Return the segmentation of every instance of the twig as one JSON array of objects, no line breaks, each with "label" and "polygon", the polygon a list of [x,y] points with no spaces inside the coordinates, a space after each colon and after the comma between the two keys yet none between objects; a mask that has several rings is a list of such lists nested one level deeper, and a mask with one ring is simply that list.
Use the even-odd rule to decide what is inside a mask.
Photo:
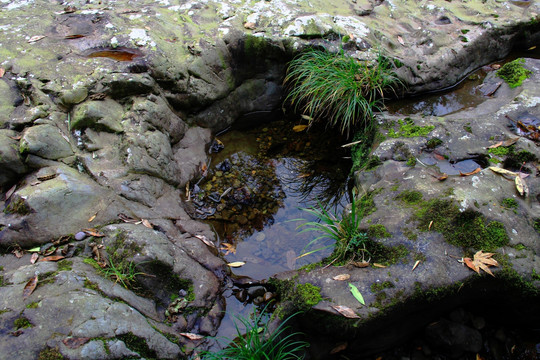
[{"label": "twig", "polygon": [[357,141],[340,146],[343,148],[348,147],[349,147],[362,142],[364,140],[359,140]]}]

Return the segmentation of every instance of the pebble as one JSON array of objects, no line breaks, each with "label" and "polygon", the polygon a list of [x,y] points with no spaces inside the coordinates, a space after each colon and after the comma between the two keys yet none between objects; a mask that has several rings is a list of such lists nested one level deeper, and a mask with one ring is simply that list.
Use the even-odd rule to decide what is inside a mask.
[{"label": "pebble", "polygon": [[266,236],[263,232],[258,233],[255,237],[255,240],[259,242],[261,242],[265,240]]},{"label": "pebble", "polygon": [[80,241],[84,240],[87,236],[88,235],[84,232],[77,232],[74,237],[76,239],[74,240]]}]

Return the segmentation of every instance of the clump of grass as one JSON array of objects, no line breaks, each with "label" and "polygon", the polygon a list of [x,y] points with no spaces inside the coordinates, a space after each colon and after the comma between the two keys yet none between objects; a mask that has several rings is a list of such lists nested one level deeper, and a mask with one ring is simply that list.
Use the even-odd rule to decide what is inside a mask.
[{"label": "clump of grass", "polygon": [[511,88],[514,88],[520,86],[524,80],[528,78],[532,72],[522,66],[525,62],[524,58],[519,58],[502,66],[497,72],[497,76],[498,76],[507,82]]},{"label": "clump of grass", "polygon": [[296,110],[310,117],[310,124],[320,119],[327,119],[327,125],[340,128],[341,133],[348,135],[351,130],[360,124],[365,128],[372,126],[373,113],[382,109],[385,94],[394,91],[394,87],[399,81],[392,70],[392,64],[387,58],[379,54],[377,61],[373,63],[359,61],[345,55],[344,51],[334,54],[326,51],[310,49],[296,57],[289,64],[285,81],[290,90],[286,98]]},{"label": "clump of grass", "polygon": [[[202,359],[207,360],[220,360],[224,359],[247,360],[283,360],[302,359],[304,350],[309,344],[304,341],[299,341],[295,339],[301,333],[287,333],[290,327],[286,324],[294,315],[290,316],[284,321],[272,332],[269,328],[265,309],[258,314],[254,311],[250,319],[240,316],[236,317],[235,326],[237,336],[234,340],[227,338],[223,339],[229,344],[224,348],[215,352],[206,352],[202,354]],[[244,329],[239,326],[239,322],[241,325]]]},{"label": "clump of grass", "polygon": [[127,289],[131,289],[136,281],[136,277],[139,275],[148,275],[141,272],[137,272],[136,266],[141,264],[136,264],[130,261],[120,261],[115,263],[112,256],[109,259],[109,263],[106,267],[101,267],[95,259],[88,258],[83,261],[93,266],[96,270],[105,277],[111,278],[116,282],[120,284]]},{"label": "clump of grass", "polygon": [[[365,246],[369,238],[367,233],[360,230],[360,224],[364,214],[364,210],[360,203],[355,198],[355,193],[353,190],[350,212],[346,212],[341,216],[328,210],[327,211],[319,201],[318,208],[302,208],[302,210],[307,212],[316,217],[317,220],[306,222],[298,226],[301,233],[311,231],[319,232],[321,235],[313,239],[306,245],[305,249],[326,239],[334,240],[333,244],[325,246],[303,253],[301,256],[306,256],[317,252],[327,248],[333,247],[333,251],[329,258],[332,262],[336,261],[341,262],[350,258],[354,259],[359,254],[363,255],[367,251]],[[305,219],[297,219],[294,221],[300,221]]]}]

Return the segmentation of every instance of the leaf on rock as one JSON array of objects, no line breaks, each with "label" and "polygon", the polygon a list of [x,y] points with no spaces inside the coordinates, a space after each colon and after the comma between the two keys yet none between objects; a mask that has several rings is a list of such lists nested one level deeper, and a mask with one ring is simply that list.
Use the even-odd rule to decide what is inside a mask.
[{"label": "leaf on rock", "polygon": [[503,145],[503,143],[504,142],[500,141],[488,147],[487,148],[487,149],[491,149],[496,148]]},{"label": "leaf on rock", "polygon": [[352,294],[357,300],[359,302],[363,305],[365,305],[365,303],[364,299],[362,295],[356,286],[350,283],[349,284],[350,290]]},{"label": "leaf on rock", "polygon": [[235,267],[240,267],[246,264],[244,263],[246,262],[239,261],[237,262],[233,262],[226,264],[230,267],[237,268]]},{"label": "leaf on rock", "polygon": [[38,275],[36,275],[30,279],[25,286],[23,290],[23,299],[24,299],[31,295],[32,293],[35,289],[38,283]]},{"label": "leaf on rock", "polygon": [[16,249],[11,252],[13,253],[15,257],[19,259],[23,257],[24,254],[22,250],[18,249]]},{"label": "leaf on rock", "polygon": [[37,253],[33,253],[30,260],[31,264],[33,264],[38,260],[39,256],[39,254]]},{"label": "leaf on rock", "polygon": [[405,43],[402,37],[398,35],[397,38],[398,42],[403,46],[405,45]]},{"label": "leaf on rock", "polygon": [[71,349],[76,349],[85,344],[92,338],[89,337],[69,337],[71,338],[67,338],[62,341],[66,347],[70,348]]},{"label": "leaf on rock", "polygon": [[33,43],[38,41],[46,37],[42,35],[35,35],[37,36],[32,36],[28,41],[28,43]]},{"label": "leaf on rock", "polygon": [[2,78],[3,77],[5,73],[5,69],[4,68],[0,68],[0,78]]},{"label": "leaf on rock", "polygon": [[93,215],[88,219],[88,222],[91,222],[96,218],[97,214],[97,213]]},{"label": "leaf on rock", "polygon": [[202,335],[197,334],[193,333],[183,332],[179,334],[185,337],[186,337],[191,340],[200,340],[206,338]]},{"label": "leaf on rock", "polygon": [[512,176],[513,177],[517,176],[517,173],[501,168],[492,166],[490,166],[489,169],[497,173],[504,175]]},{"label": "leaf on rock", "polygon": [[40,252],[40,248],[41,249],[39,246],[37,247],[32,248],[26,251],[30,252]]},{"label": "leaf on rock", "polygon": [[463,176],[469,176],[477,173],[481,171],[482,169],[479,167],[474,170],[470,172],[464,173],[463,174],[460,170],[460,175]]},{"label": "leaf on rock", "polygon": [[472,260],[469,258],[464,258],[463,261],[469,268],[480,274],[480,269],[484,271],[494,277],[494,275],[489,268],[491,266],[499,266],[498,262],[491,257],[495,254],[493,253],[485,253],[481,250],[474,254],[474,258]]},{"label": "leaf on rock", "polygon": [[355,313],[352,309],[346,306],[337,305],[335,306],[331,306],[332,308],[345,317],[350,318],[360,318],[360,316]]},{"label": "leaf on rock", "polygon": [[47,256],[39,260],[39,262],[55,262],[63,259],[66,257],[59,255],[55,255],[51,256]]},{"label": "leaf on rock", "polygon": [[99,233],[97,229],[93,228],[86,228],[81,230],[88,235],[96,237],[104,237],[105,235],[101,233]]},{"label": "leaf on rock", "polygon": [[442,175],[435,177],[438,179],[436,180],[442,181],[446,180],[448,177],[449,176],[445,173],[441,174]]},{"label": "leaf on rock", "polygon": [[308,125],[297,125],[293,127],[293,131],[295,132],[299,132],[304,131],[307,127],[308,129]]},{"label": "leaf on rock", "polygon": [[414,271],[420,263],[421,261],[422,260],[417,260],[414,265],[411,271]]},{"label": "leaf on rock", "polygon": [[520,195],[523,196],[527,196],[528,190],[528,188],[525,182],[522,177],[518,174],[515,178],[515,182],[516,188]]},{"label": "leaf on rock", "polygon": [[118,216],[120,219],[126,223],[136,223],[140,221],[140,220],[130,217],[122,213],[118,214]]},{"label": "leaf on rock", "polygon": [[373,263],[373,266],[379,268],[386,268],[386,266],[378,263]]},{"label": "leaf on rock", "polygon": [[354,267],[363,268],[368,267],[370,263],[365,261],[354,261],[356,262],[352,262],[352,265],[356,266]]},{"label": "leaf on rock", "polygon": [[348,343],[346,342],[341,342],[337,344],[330,352],[331,355],[336,354],[346,349],[348,345]]},{"label": "leaf on rock", "polygon": [[340,281],[348,280],[350,278],[350,274],[340,274],[335,276],[334,275],[333,280]]},{"label": "leaf on rock", "polygon": [[212,247],[216,247],[206,236],[202,235],[195,234],[197,235],[192,235],[196,238],[197,238],[207,245],[207,246]]},{"label": "leaf on rock", "polygon": [[154,226],[150,221],[146,219],[142,219],[142,224],[146,227],[153,230]]},{"label": "leaf on rock", "polygon": [[503,142],[502,146],[507,147],[512,145],[516,143],[520,138],[518,137],[514,138],[512,138],[507,140]]}]

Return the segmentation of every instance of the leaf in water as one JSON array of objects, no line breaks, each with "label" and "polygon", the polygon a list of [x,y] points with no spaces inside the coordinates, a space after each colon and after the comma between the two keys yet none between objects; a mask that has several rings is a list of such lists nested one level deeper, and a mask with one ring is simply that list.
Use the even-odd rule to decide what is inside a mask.
[{"label": "leaf in water", "polygon": [[206,338],[203,336],[198,334],[183,332],[179,334],[191,340],[200,340]]},{"label": "leaf in water", "polygon": [[346,342],[341,342],[337,344],[330,352],[331,355],[336,354],[346,349],[348,345],[348,343]]},{"label": "leaf in water", "polygon": [[334,275],[333,280],[340,281],[348,280],[350,278],[350,274],[340,274],[335,276]]},{"label": "leaf in water", "polygon": [[353,296],[363,305],[365,305],[365,303],[364,299],[362,295],[356,286],[350,283],[349,284],[350,290]]},{"label": "leaf in water", "polygon": [[25,286],[23,290],[23,299],[24,299],[31,295],[32,293],[35,289],[38,283],[38,275],[36,275],[30,279]]},{"label": "leaf in water", "polygon": [[234,244],[226,243],[222,243],[220,250],[226,251],[225,255],[228,255],[229,253],[236,254],[236,248]]},{"label": "leaf in water", "polygon": [[521,196],[527,196],[528,190],[528,188],[525,182],[520,175],[517,175],[515,178],[515,182],[516,188]]},{"label": "leaf in water", "polygon": [[419,260],[417,260],[414,265],[411,271],[414,271],[418,265],[419,265],[421,261]]},{"label": "leaf in water", "polygon": [[378,263],[373,263],[373,266],[379,268],[386,268],[386,266]]},{"label": "leaf in water", "polygon": [[197,234],[196,235],[192,235],[196,238],[197,238],[207,245],[207,246],[212,247],[216,247],[206,236]]},{"label": "leaf in water", "polygon": [[237,268],[235,267],[240,267],[246,264],[244,263],[246,262],[239,261],[237,262],[233,262],[226,264],[230,267]]},{"label": "leaf in water", "polygon": [[46,37],[42,35],[35,35],[37,36],[32,36],[28,41],[28,43],[33,43],[38,41]]},{"label": "leaf in water", "polygon": [[39,256],[39,254],[37,253],[33,253],[30,260],[31,264],[33,264],[38,260]]},{"label": "leaf in water", "polygon": [[69,337],[71,338],[67,338],[62,341],[66,347],[70,348],[71,349],[76,349],[85,344],[92,338],[89,337]]},{"label": "leaf in water", "polygon": [[434,151],[433,155],[437,160],[441,161],[445,160],[445,157],[444,156],[439,154],[435,152]]},{"label": "leaf in water", "polygon": [[477,173],[481,171],[482,169],[479,167],[474,170],[470,172],[464,173],[463,174],[460,170],[460,175],[463,176],[469,176]]},{"label": "leaf in water", "polygon": [[345,317],[350,318],[360,318],[360,316],[355,313],[352,309],[346,306],[337,305],[335,306],[331,306],[331,307]]},{"label": "leaf in water", "polygon": [[293,127],[293,131],[295,132],[299,132],[304,131],[307,127],[308,129],[308,125],[297,125]]},{"label": "leaf in water", "polygon": [[105,235],[101,233],[99,233],[97,229],[93,228],[86,228],[81,230],[86,233],[88,235],[96,237],[104,237]]},{"label": "leaf in water", "polygon": [[66,257],[59,255],[54,255],[52,256],[47,256],[43,258],[40,259],[39,262],[49,262],[47,261],[55,262],[63,259]]},{"label": "leaf in water", "polygon": [[291,249],[287,251],[285,255],[286,255],[287,267],[292,270],[294,270],[296,266],[296,254],[294,250]]},{"label": "leaf in water", "polygon": [[146,227],[153,230],[154,226],[150,221],[146,219],[142,219],[142,224]]}]

